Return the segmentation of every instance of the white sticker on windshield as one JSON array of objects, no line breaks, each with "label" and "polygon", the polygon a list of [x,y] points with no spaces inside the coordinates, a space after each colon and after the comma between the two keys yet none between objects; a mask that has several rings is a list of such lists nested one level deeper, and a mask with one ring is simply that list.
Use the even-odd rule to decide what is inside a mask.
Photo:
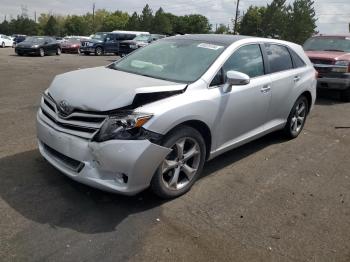
[{"label": "white sticker on windshield", "polygon": [[198,44],[198,47],[209,49],[213,50],[217,50],[223,48],[223,46],[216,45],[212,44],[204,43],[200,43],[202,44]]}]

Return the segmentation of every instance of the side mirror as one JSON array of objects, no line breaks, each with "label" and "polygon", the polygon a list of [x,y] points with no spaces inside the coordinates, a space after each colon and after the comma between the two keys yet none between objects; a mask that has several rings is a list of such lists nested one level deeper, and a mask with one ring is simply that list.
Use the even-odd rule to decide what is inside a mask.
[{"label": "side mirror", "polygon": [[246,74],[236,71],[228,71],[226,74],[226,79],[227,79],[225,84],[223,87],[223,91],[226,93],[231,92],[232,88],[232,85],[246,85],[250,83],[250,77]]}]

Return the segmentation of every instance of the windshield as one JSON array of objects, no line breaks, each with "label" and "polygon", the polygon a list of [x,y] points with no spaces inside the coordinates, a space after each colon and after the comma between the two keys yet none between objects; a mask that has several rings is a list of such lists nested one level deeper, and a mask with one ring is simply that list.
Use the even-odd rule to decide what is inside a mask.
[{"label": "windshield", "polygon": [[314,37],[316,38],[311,38],[305,42],[304,46],[304,50],[309,51],[333,51],[346,52],[350,52],[350,38],[322,37]]},{"label": "windshield", "polygon": [[106,38],[107,33],[97,33],[93,35],[92,35],[91,39],[100,40],[104,40],[105,36]]},{"label": "windshield", "polygon": [[188,83],[193,82],[200,78],[226,47],[222,44],[216,44],[193,40],[175,39],[170,39],[156,42],[132,53],[126,57],[112,64],[109,68],[146,76],[178,82],[184,82]]},{"label": "windshield", "polygon": [[133,40],[138,41],[146,42],[150,39],[150,35],[138,35],[140,36],[136,36]]},{"label": "windshield", "polygon": [[40,44],[38,43],[42,43],[46,40],[45,39],[44,37],[28,37],[23,41],[25,42],[36,43]]}]

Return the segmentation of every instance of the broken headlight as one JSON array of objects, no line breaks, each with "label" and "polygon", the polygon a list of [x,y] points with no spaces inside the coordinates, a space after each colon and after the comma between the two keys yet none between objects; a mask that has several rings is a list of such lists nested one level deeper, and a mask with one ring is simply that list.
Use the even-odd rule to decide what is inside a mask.
[{"label": "broken headlight", "polygon": [[126,140],[140,139],[143,133],[142,127],[152,116],[151,114],[130,112],[128,113],[123,113],[111,116],[108,117],[105,121],[97,135],[96,140],[100,142],[113,139]]}]

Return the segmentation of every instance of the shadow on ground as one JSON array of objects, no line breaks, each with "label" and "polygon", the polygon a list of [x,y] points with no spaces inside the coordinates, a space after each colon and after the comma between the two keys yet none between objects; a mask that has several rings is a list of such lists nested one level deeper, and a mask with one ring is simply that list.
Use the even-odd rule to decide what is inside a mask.
[{"label": "shadow on ground", "polygon": [[[66,177],[54,168],[42,158],[37,150],[33,150],[0,159],[0,196],[9,205],[23,216],[38,223],[48,224],[54,227],[70,228],[77,231],[91,234],[96,233],[113,231],[124,219],[130,215],[159,207],[163,202],[147,190],[134,197],[129,197],[103,192],[78,183]],[[227,153],[209,162],[204,168],[202,177],[207,176],[263,148],[272,144],[283,142],[283,138],[277,133],[269,135],[256,141]]]}]

